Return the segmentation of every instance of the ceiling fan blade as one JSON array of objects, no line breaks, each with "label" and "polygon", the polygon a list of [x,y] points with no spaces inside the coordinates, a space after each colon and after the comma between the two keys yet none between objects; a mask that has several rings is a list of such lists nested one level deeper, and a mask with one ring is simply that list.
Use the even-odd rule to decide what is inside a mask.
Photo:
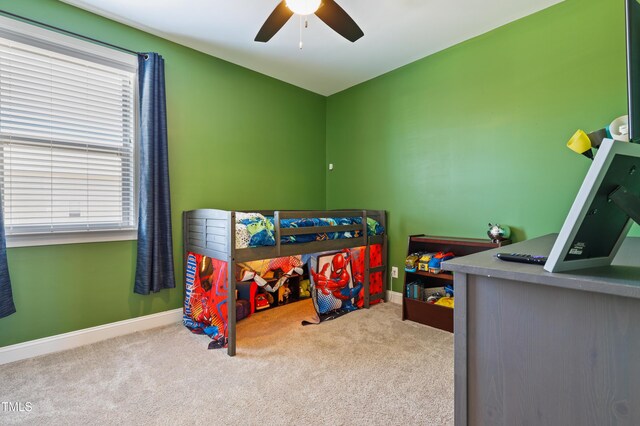
[{"label": "ceiling fan blade", "polygon": [[284,25],[291,17],[293,13],[286,5],[284,0],[282,0],[276,7],[267,19],[259,31],[255,38],[255,41],[260,42],[266,42],[270,40]]},{"label": "ceiling fan blade", "polygon": [[353,43],[365,34],[364,33],[351,17],[333,0],[323,0],[321,5],[315,13],[319,18],[335,31]]}]

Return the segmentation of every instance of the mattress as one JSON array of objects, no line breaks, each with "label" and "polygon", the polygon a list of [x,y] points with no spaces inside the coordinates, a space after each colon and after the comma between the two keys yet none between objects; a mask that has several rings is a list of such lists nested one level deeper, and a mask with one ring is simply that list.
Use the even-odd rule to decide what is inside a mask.
[{"label": "mattress", "polygon": [[[274,218],[256,213],[238,213],[236,215],[236,249],[251,247],[275,246]],[[332,218],[312,218],[290,219],[280,219],[280,228],[298,228],[322,226],[362,225],[362,217],[334,217]],[[357,238],[361,236],[362,231],[314,233],[281,237],[281,244],[291,244],[334,239]],[[373,219],[367,217],[367,232],[369,236],[380,235],[384,233],[384,229],[382,225]]]}]

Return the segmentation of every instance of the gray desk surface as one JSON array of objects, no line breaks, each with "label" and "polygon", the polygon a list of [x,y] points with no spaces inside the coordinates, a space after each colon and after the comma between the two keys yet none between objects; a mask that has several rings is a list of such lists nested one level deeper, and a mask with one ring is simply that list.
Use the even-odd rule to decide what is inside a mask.
[{"label": "gray desk surface", "polygon": [[500,252],[509,252],[548,256],[558,234],[550,234],[545,236],[529,240],[519,243],[450,260],[443,263],[443,269],[455,272],[493,277],[576,290],[594,292],[640,299],[640,238],[627,237],[611,266],[559,273],[550,273],[544,270],[541,266],[501,261],[494,256]]}]

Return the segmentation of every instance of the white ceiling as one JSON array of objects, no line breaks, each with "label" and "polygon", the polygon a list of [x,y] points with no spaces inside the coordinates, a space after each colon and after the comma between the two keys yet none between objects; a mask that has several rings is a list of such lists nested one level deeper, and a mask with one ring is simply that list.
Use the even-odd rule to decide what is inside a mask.
[{"label": "white ceiling", "polygon": [[345,40],[313,15],[309,17],[309,27],[303,31],[304,49],[298,49],[299,21],[296,15],[267,43],[254,43],[254,37],[279,0],[62,0],[65,2],[270,76],[323,95],[330,95],[530,14],[558,3],[563,0],[337,0],[365,32],[364,37],[354,43]]}]

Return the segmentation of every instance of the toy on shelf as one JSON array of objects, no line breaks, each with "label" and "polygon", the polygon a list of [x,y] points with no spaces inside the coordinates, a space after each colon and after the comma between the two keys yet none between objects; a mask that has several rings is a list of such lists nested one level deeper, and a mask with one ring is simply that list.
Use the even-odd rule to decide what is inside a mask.
[{"label": "toy on shelf", "polygon": [[419,258],[418,265],[418,269],[419,271],[428,272],[429,268],[429,263],[431,259],[435,254],[436,253],[425,253]]},{"label": "toy on shelf", "polygon": [[416,272],[417,270],[417,264],[419,259],[421,255],[421,253],[412,253],[406,258],[405,263],[405,271],[410,272]]},{"label": "toy on shelf", "polygon": [[450,284],[442,288],[437,288],[425,289],[424,297],[424,301],[431,304],[452,308],[454,307],[454,303],[453,288]]},{"label": "toy on shelf", "polygon": [[455,257],[454,253],[450,252],[445,253],[443,252],[439,252],[433,255],[429,261],[428,268],[428,272],[434,274],[439,274],[441,271],[441,263],[444,261],[449,260]]},{"label": "toy on shelf", "polygon": [[443,297],[434,302],[435,306],[436,305],[442,306],[450,308],[454,308],[454,298],[452,297]]}]

